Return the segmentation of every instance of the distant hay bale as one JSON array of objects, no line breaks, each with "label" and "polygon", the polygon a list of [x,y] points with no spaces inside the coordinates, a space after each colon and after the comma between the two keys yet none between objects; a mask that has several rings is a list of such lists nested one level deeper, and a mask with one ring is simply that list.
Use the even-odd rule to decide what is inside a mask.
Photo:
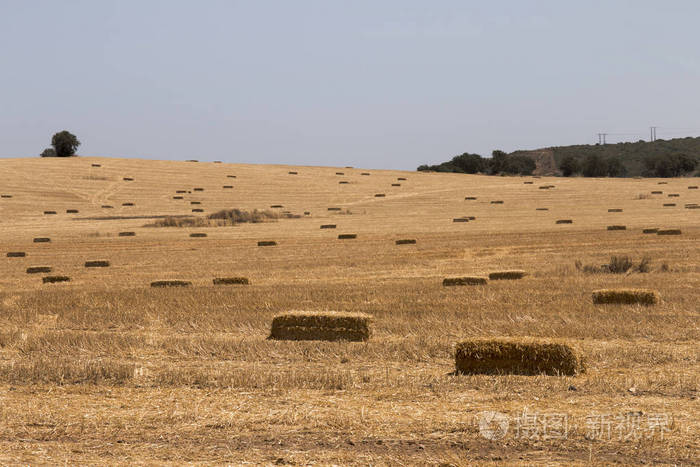
[{"label": "distant hay bale", "polygon": [[400,181],[405,181],[408,179],[404,177],[398,177],[397,180]]},{"label": "distant hay bale", "polygon": [[309,211],[304,211],[304,215],[307,216],[308,216],[312,213]]},{"label": "distant hay bale", "polygon": [[556,224],[572,224],[573,222],[573,220],[569,219],[560,219],[555,221]]},{"label": "distant hay bale", "polygon": [[657,185],[663,185],[667,184],[667,182],[661,181],[657,183],[659,184]]},{"label": "distant hay bale", "polygon": [[463,199],[467,200],[477,200],[477,197],[469,196],[468,196]]},{"label": "distant hay bale", "polygon": [[339,175],[340,176],[345,175],[344,172],[336,172],[335,175]]},{"label": "distant hay bale", "polygon": [[658,230],[657,228],[646,228],[642,230],[643,235],[644,234],[655,234],[659,231]]},{"label": "distant hay bale", "polygon": [[684,206],[685,209],[700,209],[700,205],[699,205],[695,203],[689,203]]},{"label": "distant hay bale", "polygon": [[336,225],[334,224],[325,224],[320,226],[320,229],[335,229],[336,227]]},{"label": "distant hay bale", "polygon": [[33,239],[33,243],[46,243],[51,242],[51,239],[46,237],[38,237]]},{"label": "distant hay bale", "polygon": [[668,194],[668,197],[680,197],[680,195],[675,193],[670,193],[672,194]]},{"label": "distant hay bale", "polygon": [[497,271],[489,273],[488,280],[518,280],[528,275],[527,271],[519,270],[506,270],[502,271]]},{"label": "distant hay bale", "polygon": [[186,162],[191,162],[195,163],[199,162],[198,160],[190,159],[191,160],[186,160]]},{"label": "distant hay bale", "polygon": [[90,165],[92,166],[90,167],[101,167],[101,165],[99,164],[94,163]]},{"label": "distant hay bale", "polygon": [[525,181],[524,184],[530,184],[530,185],[534,183],[535,182],[529,181]]},{"label": "distant hay bale", "polygon": [[617,231],[626,230],[626,226],[624,225],[609,225],[611,226],[607,226],[607,230],[610,231]]},{"label": "distant hay bale", "polygon": [[136,204],[132,202],[126,202],[121,204],[123,205],[121,206],[133,206]]},{"label": "distant hay bale", "polygon": [[26,256],[26,252],[7,252],[6,257],[11,258],[27,257]]},{"label": "distant hay bale", "polygon": [[185,198],[182,196],[173,196],[173,199],[176,200],[181,200]]},{"label": "distant hay bale", "polygon": [[76,209],[68,209],[67,208],[66,213],[77,213],[80,212]]},{"label": "distant hay bale", "polygon": [[46,266],[36,266],[32,267],[29,267],[26,269],[26,273],[29,274],[44,273],[48,273],[52,272],[52,267]]},{"label": "distant hay bale", "polygon": [[537,211],[547,211],[550,209],[548,208],[536,208]]},{"label": "distant hay bale", "polygon": [[292,175],[296,175],[299,173],[296,171],[289,171],[288,174]]},{"label": "distant hay bale", "polygon": [[189,237],[194,238],[202,238],[207,237],[207,233],[190,233]]},{"label": "distant hay bale", "polygon": [[494,200],[490,201],[490,204],[504,204],[504,201],[502,200]]},{"label": "distant hay bale", "polygon": [[349,184],[349,182],[347,181],[339,181],[339,184]]},{"label": "distant hay bale", "polygon": [[70,277],[66,276],[59,275],[57,276],[46,276],[42,278],[42,282],[46,284],[46,283],[50,283],[67,282],[71,280]]},{"label": "distant hay bale", "polygon": [[664,192],[662,191],[651,191],[651,194],[661,194]]},{"label": "distant hay bale", "polygon": [[664,202],[663,207],[675,207],[676,205],[676,203],[665,203]]},{"label": "distant hay bale", "polygon": [[123,181],[133,181],[134,179],[135,178],[129,177],[123,177]]},{"label": "distant hay bale", "polygon": [[383,197],[387,196],[383,193],[378,193],[373,196],[377,197]]},{"label": "distant hay bale", "polygon": [[199,192],[203,192],[204,190],[204,188],[198,187],[194,188],[193,187],[193,191]]},{"label": "distant hay bale", "polygon": [[681,235],[682,231],[679,229],[660,229],[657,231],[657,235]]},{"label": "distant hay bale", "polygon": [[416,240],[414,239],[400,239],[395,241],[395,244],[398,245],[416,244]]},{"label": "distant hay bale", "polygon": [[249,285],[249,279],[244,277],[225,277],[223,278],[213,278],[213,285]]},{"label": "distant hay bale", "polygon": [[272,321],[270,339],[283,340],[313,340],[336,341],[367,341],[371,335],[372,316],[362,313],[336,312],[317,312],[295,311],[280,314],[274,317]]},{"label": "distant hay bale", "polygon": [[338,239],[355,239],[357,238],[357,234],[339,234],[338,237]]},{"label": "distant hay bale", "polygon": [[54,215],[58,213],[55,211],[50,210],[48,211],[43,211],[44,215]]},{"label": "distant hay bale", "polygon": [[201,205],[201,201],[190,201],[190,204],[193,205]]},{"label": "distant hay bale", "polygon": [[593,304],[633,304],[652,305],[658,303],[659,299],[659,295],[656,291],[645,289],[603,289],[592,292]]},{"label": "distant hay bale", "polygon": [[227,175],[227,178],[234,178],[235,180],[236,176],[237,175]]},{"label": "distant hay bale", "polygon": [[271,205],[270,208],[283,208],[283,205],[275,204],[277,205]]},{"label": "distant hay bale", "polygon": [[223,189],[231,189],[234,187],[231,185],[225,185],[224,184]]},{"label": "distant hay bale", "polygon": [[341,208],[339,207],[328,207],[327,210],[330,211],[341,211]]},{"label": "distant hay bale", "polygon": [[548,185],[541,185],[543,186],[539,186],[538,189],[548,189],[551,187]]},{"label": "distant hay bale", "polygon": [[471,221],[476,219],[475,216],[467,216],[467,218]]},{"label": "distant hay bale", "polygon": [[526,339],[485,339],[481,338],[459,342],[455,349],[455,357],[456,373],[463,374],[476,374],[561,375],[573,376],[585,372],[585,363],[580,353],[567,344],[540,339],[536,340]]},{"label": "distant hay bale", "polygon": [[176,193],[180,194],[184,194],[187,193],[187,190],[176,190]]},{"label": "distant hay bale", "polygon": [[177,280],[162,280],[156,281],[151,282],[150,286],[155,288],[172,287],[188,287],[192,285],[191,281]]},{"label": "distant hay bale", "polygon": [[623,209],[617,208],[612,208],[607,210],[609,211],[607,212],[623,212]]},{"label": "distant hay bale", "polygon": [[223,162],[219,160],[215,160],[215,161],[212,162],[215,163],[219,163],[219,164]]},{"label": "distant hay bale", "polygon": [[698,186],[688,186],[687,189],[698,189]]},{"label": "distant hay bale", "polygon": [[257,244],[259,247],[268,246],[276,246],[278,242],[274,241],[258,241]]},{"label": "distant hay bale", "polygon": [[453,222],[469,222],[469,219],[466,217],[463,217],[459,218],[453,218]]},{"label": "distant hay bale", "polygon": [[204,212],[204,209],[200,208],[195,208],[190,211],[192,212]]},{"label": "distant hay bale", "polygon": [[444,286],[456,286],[479,285],[486,285],[488,282],[488,278],[481,276],[463,276],[465,277],[445,278],[442,284]]},{"label": "distant hay bale", "polygon": [[84,267],[89,268],[104,267],[108,267],[110,266],[110,262],[106,260],[93,260],[89,261],[85,261]]},{"label": "distant hay bale", "polygon": [[370,173],[364,172],[360,174],[362,175],[360,176],[370,176]]},{"label": "distant hay bale", "polygon": [[134,236],[136,235],[135,232],[131,231],[126,231],[122,232],[119,232],[118,235],[120,237]]},{"label": "distant hay bale", "polygon": [[7,199],[12,198],[13,195],[6,194],[2,194],[1,196],[0,194],[0,198],[5,198]]},{"label": "distant hay bale", "polygon": [[398,187],[402,185],[399,183],[392,183],[391,186],[394,187]]},{"label": "distant hay bale", "polygon": [[101,208],[104,209],[113,209],[113,206],[109,205],[102,205]]}]

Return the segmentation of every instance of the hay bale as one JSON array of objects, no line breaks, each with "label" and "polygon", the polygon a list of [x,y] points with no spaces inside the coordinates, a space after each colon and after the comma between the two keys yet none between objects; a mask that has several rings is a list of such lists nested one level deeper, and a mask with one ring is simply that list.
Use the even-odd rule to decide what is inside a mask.
[{"label": "hay bale", "polygon": [[121,206],[132,206],[136,205],[132,202],[126,202],[121,204],[123,205]]},{"label": "hay bale", "polygon": [[198,187],[194,188],[193,187],[193,191],[198,192],[203,192],[204,190],[204,188]]},{"label": "hay bale", "polygon": [[525,181],[524,184],[529,184],[531,185],[535,182],[529,181]]},{"label": "hay bale", "polygon": [[283,205],[275,204],[277,205],[271,205],[270,208],[283,208]]},{"label": "hay bale", "polygon": [[336,227],[336,225],[334,224],[325,224],[320,226],[320,229],[335,229]]},{"label": "hay bale", "polygon": [[538,189],[545,189],[545,190],[550,188],[550,186],[548,185],[541,185],[543,186],[539,186]]},{"label": "hay bale", "polygon": [[190,204],[193,205],[201,205],[201,201],[191,201]]},{"label": "hay bale", "polygon": [[296,171],[289,171],[288,174],[292,175],[296,175],[299,173]]},{"label": "hay bale", "polygon": [[615,231],[626,230],[626,226],[624,225],[609,225],[611,226],[607,226],[607,230],[610,231]]},{"label": "hay bale", "polygon": [[186,160],[186,162],[191,162],[195,163],[199,162],[198,160],[190,159],[191,160]]},{"label": "hay bale", "polygon": [[635,304],[650,305],[657,304],[659,300],[659,295],[656,291],[645,289],[603,289],[592,292],[593,304]]},{"label": "hay bale", "polygon": [[339,181],[339,184],[349,184],[349,182],[347,181]]},{"label": "hay bale", "polygon": [[151,282],[150,286],[155,288],[172,287],[188,287],[192,285],[191,281],[175,280],[162,280],[156,281]]},{"label": "hay bale", "polygon": [[651,194],[661,194],[664,192],[662,191],[651,191]]},{"label": "hay bale", "polygon": [[445,278],[443,281],[443,286],[455,286],[478,285],[486,285],[488,282],[488,278],[480,276],[463,276],[465,277]]},{"label": "hay bale", "polygon": [[75,214],[73,213],[77,213],[80,212],[76,209],[68,209],[67,208],[66,213]]},{"label": "hay bale", "polygon": [[125,231],[123,232],[119,232],[118,235],[120,237],[129,237],[137,235],[132,231]]},{"label": "hay bale", "polygon": [[612,208],[607,210],[609,211],[607,212],[623,212],[623,209],[617,208]]},{"label": "hay bale", "polygon": [[202,238],[207,237],[207,234],[205,233],[190,233],[189,237],[194,238]]},{"label": "hay bale", "polygon": [[1,196],[0,194],[0,198],[5,198],[7,199],[12,198],[13,195],[6,194],[2,194]]},{"label": "hay bale", "polygon": [[223,189],[231,189],[234,187],[231,185],[225,185],[224,184]]},{"label": "hay bale", "polygon": [[187,193],[187,190],[176,190],[176,193],[179,194],[183,194]]},{"label": "hay bale", "polygon": [[134,179],[135,178],[129,177],[123,177],[123,181],[133,181]]},{"label": "hay bale", "polygon": [[258,241],[257,244],[259,247],[268,246],[276,246],[278,242],[274,241]]},{"label": "hay bale", "polygon": [[573,220],[569,219],[559,219],[561,220],[556,220],[555,224],[572,224],[573,222]]},{"label": "hay bale", "polygon": [[494,200],[490,201],[490,204],[504,204],[504,201],[502,200]]},{"label": "hay bale", "polygon": [[38,237],[33,239],[33,243],[46,243],[51,242],[51,239],[46,237]]},{"label": "hay bale", "polygon": [[338,239],[355,239],[357,238],[357,234],[339,234],[338,237]]},{"label": "hay bale", "polygon": [[114,207],[110,205],[102,205],[101,208],[106,209],[111,209]]},{"label": "hay bale", "polygon": [[336,172],[335,175],[339,175],[340,176],[345,175],[344,172]]},{"label": "hay bale", "polygon": [[50,283],[67,282],[71,280],[69,276],[64,276],[58,275],[60,276],[46,276],[42,278],[42,282],[46,284],[46,283]]},{"label": "hay bale", "polygon": [[399,183],[392,183],[391,186],[394,187],[398,187],[402,185]]},{"label": "hay bale", "polygon": [[466,217],[463,217],[459,218],[453,218],[453,222],[469,222],[469,219]]},{"label": "hay bale", "polygon": [[110,262],[106,260],[93,260],[89,261],[85,261],[84,267],[88,268],[103,267],[108,267],[110,266]]},{"label": "hay bale", "polygon": [[548,208],[536,208],[536,211],[547,211],[550,209]]},{"label": "hay bale", "polygon": [[173,199],[176,200],[181,200],[185,198],[182,196],[173,196]]},{"label": "hay bale", "polygon": [[668,183],[666,182],[661,181],[663,182],[658,182],[658,185],[664,185]]},{"label": "hay bale", "polygon": [[395,244],[398,245],[416,244],[416,240],[414,239],[400,239],[395,241]]},{"label": "hay bale", "polygon": [[90,167],[101,167],[101,165],[99,164],[94,163],[90,165],[92,166]]},{"label": "hay bale", "polygon": [[44,211],[43,214],[46,215],[54,215],[58,213],[55,211],[50,210],[48,211]]},{"label": "hay bale", "polygon": [[497,271],[489,273],[488,280],[518,280],[528,275],[528,273],[522,270],[506,270],[502,271]]},{"label": "hay bale", "polygon": [[316,312],[294,311],[277,315],[273,318],[269,339],[284,340],[313,340],[336,341],[367,341],[371,335],[372,316],[362,313],[336,312]]},{"label": "hay bale", "polygon": [[32,267],[29,267],[26,269],[26,273],[29,274],[44,273],[48,273],[52,272],[52,267],[46,266],[36,266]]},{"label": "hay bale", "polygon": [[684,205],[685,209],[700,209],[700,205],[699,205],[695,203],[692,203]]},{"label": "hay bale", "polygon": [[375,197],[383,197],[387,196],[383,193],[378,193],[373,196]]},{"label": "hay bale", "polygon": [[477,197],[468,196],[463,199],[467,200],[477,200]]},{"label": "hay bale", "polygon": [[680,229],[660,229],[657,231],[657,235],[681,235],[682,233]]},{"label": "hay bale", "polygon": [[328,207],[327,210],[330,211],[341,211],[341,208],[339,207]]},{"label": "hay bale", "polygon": [[200,208],[195,208],[190,211],[192,212],[204,212],[204,209]]},{"label": "hay bale", "polygon": [[6,257],[11,258],[26,257],[26,252],[7,252]]},{"label": "hay bale", "polygon": [[585,366],[582,356],[569,345],[559,342],[545,340],[517,339],[472,339],[457,343],[455,350],[455,358],[456,372],[463,374],[475,374],[564,375],[571,376],[585,372]]},{"label": "hay bale", "polygon": [[304,211],[304,215],[306,216],[310,216],[308,215],[312,214],[308,211]]},{"label": "hay bale", "polygon": [[675,207],[676,205],[676,203],[665,203],[664,202],[663,207]]},{"label": "hay bale", "polygon": [[658,230],[657,228],[645,228],[647,229],[643,229],[642,232],[644,234],[655,234],[659,231]]},{"label": "hay bale", "polygon": [[398,177],[397,180],[400,181],[405,181],[408,179],[404,177]]},{"label": "hay bale", "polygon": [[689,186],[686,188],[691,189],[698,189],[698,186]]},{"label": "hay bale", "polygon": [[675,193],[670,193],[672,194],[668,194],[668,197],[680,197],[680,195]]},{"label": "hay bale", "polygon": [[360,176],[370,176],[370,173],[364,172],[360,174],[362,175]]},{"label": "hay bale", "polygon": [[213,278],[213,285],[249,285],[249,279],[244,277],[225,277],[223,278]]}]

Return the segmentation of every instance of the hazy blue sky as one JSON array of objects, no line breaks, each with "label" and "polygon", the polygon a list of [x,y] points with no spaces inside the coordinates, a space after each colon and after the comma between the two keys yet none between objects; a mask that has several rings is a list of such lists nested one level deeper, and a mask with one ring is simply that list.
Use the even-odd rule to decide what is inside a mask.
[{"label": "hazy blue sky", "polygon": [[595,142],[597,132],[634,134],[609,137],[608,141],[648,138],[649,125],[659,125],[658,138],[700,134],[700,4],[697,0],[511,1],[368,0],[222,1],[0,0],[0,157],[36,156],[49,144],[52,133],[66,128],[80,137],[82,155],[324,165],[413,169],[421,163],[441,161],[466,151],[488,155],[490,151]]}]

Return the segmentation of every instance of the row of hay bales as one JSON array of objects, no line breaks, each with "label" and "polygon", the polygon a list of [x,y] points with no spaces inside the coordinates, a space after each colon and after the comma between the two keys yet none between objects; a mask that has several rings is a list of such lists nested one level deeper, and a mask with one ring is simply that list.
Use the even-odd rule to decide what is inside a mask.
[{"label": "row of hay bales", "polygon": [[[188,287],[192,286],[192,282],[183,280],[160,280],[151,282],[150,287],[155,288]],[[249,279],[245,277],[217,277],[212,280],[213,285],[250,285]]]}]

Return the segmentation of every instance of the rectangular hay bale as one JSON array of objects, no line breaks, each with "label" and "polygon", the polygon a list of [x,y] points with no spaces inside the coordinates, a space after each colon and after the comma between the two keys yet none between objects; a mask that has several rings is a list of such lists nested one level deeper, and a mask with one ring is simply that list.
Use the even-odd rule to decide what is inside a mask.
[{"label": "rectangular hay bale", "polygon": [[505,270],[503,271],[497,271],[489,273],[488,280],[516,280],[521,279],[527,275],[527,272],[522,270]]},{"label": "rectangular hay bale", "polygon": [[659,303],[659,294],[655,291],[647,289],[603,289],[592,292],[592,299],[594,304],[633,304],[651,305]]},{"label": "rectangular hay bale", "polygon": [[244,277],[224,277],[222,278],[213,278],[213,285],[249,285],[249,279]]},{"label": "rectangular hay bale", "polygon": [[444,278],[442,285],[445,286],[455,286],[478,285],[486,285],[488,282],[488,278],[481,276],[463,276],[465,277]]},{"label": "rectangular hay bale", "polygon": [[273,319],[269,339],[286,340],[313,340],[336,341],[367,341],[371,335],[372,316],[363,313],[337,312],[321,312],[293,311],[277,315]]}]

